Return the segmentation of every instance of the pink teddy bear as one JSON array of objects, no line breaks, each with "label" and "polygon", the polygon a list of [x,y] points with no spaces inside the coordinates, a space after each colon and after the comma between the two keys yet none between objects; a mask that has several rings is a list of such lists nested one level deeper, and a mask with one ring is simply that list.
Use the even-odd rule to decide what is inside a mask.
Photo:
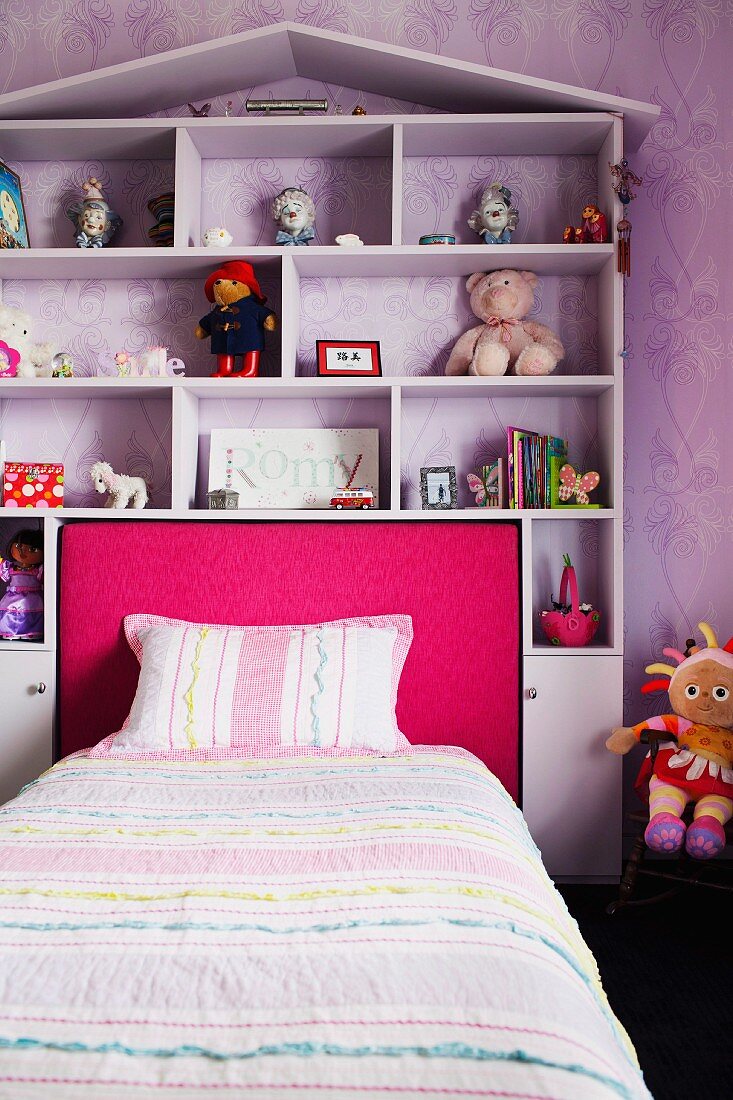
[{"label": "pink teddy bear", "polygon": [[454,345],[445,368],[446,375],[502,376],[511,368],[516,375],[546,375],[552,371],[564,354],[563,345],[555,333],[544,324],[522,320],[534,304],[534,288],[539,280],[533,272],[508,270],[473,273],[466,282],[472,311],[484,323],[463,334]]}]

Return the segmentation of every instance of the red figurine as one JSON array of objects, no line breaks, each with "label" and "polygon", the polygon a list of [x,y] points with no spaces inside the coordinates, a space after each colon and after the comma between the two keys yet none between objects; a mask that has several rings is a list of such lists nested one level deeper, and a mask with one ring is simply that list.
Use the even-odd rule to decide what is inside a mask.
[{"label": "red figurine", "polygon": [[582,213],[583,223],[583,243],[605,244],[607,240],[607,224],[605,216],[600,210],[597,205],[591,203],[585,206]]}]

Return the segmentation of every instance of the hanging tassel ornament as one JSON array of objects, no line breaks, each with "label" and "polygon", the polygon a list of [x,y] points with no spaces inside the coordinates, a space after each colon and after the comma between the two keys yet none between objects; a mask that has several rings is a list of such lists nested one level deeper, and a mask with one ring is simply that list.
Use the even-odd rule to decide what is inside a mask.
[{"label": "hanging tassel ornament", "polygon": [[627,277],[631,275],[631,254],[630,249],[631,227],[631,223],[624,217],[617,223],[618,241],[618,272]]},{"label": "hanging tassel ornament", "polygon": [[641,187],[643,180],[630,169],[627,159],[623,158],[618,164],[612,165],[609,161],[609,166],[613,179],[612,186],[624,208],[623,218],[617,223],[618,243],[618,272],[629,278],[631,272],[631,224],[626,215],[626,207],[636,197],[636,193],[632,190],[632,185]]}]

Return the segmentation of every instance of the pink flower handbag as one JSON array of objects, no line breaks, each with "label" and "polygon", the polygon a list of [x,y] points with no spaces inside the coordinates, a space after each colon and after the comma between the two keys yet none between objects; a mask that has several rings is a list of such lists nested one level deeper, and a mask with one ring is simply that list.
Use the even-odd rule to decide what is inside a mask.
[{"label": "pink flower handbag", "polygon": [[[560,646],[582,647],[589,643],[594,636],[600,622],[600,612],[588,604],[580,604],[575,570],[567,554],[563,557],[564,563],[558,602],[552,601],[553,609],[539,611],[541,624],[548,639],[553,645]],[[571,604],[567,604],[568,586],[570,590]]]}]

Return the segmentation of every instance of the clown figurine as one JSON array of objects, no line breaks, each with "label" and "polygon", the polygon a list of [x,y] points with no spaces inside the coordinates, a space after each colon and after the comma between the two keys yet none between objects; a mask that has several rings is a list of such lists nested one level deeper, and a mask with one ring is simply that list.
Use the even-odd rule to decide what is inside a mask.
[{"label": "clown figurine", "polygon": [[[207,278],[204,289],[207,299],[215,305],[196,327],[195,334],[198,339],[211,338],[211,352],[217,356],[217,370],[212,377],[258,377],[260,353],[264,348],[264,330],[273,331],[276,326],[276,315],[264,306],[266,299],[262,294],[251,264],[244,261],[230,261],[224,263]],[[234,371],[235,358],[240,354],[243,359],[242,370]]]},{"label": "clown figurine", "polygon": [[512,235],[518,224],[518,210],[511,203],[511,191],[500,183],[494,182],[483,191],[478,209],[474,211],[468,221],[468,225],[489,245],[496,245],[511,243]]},{"label": "clown figurine", "polygon": [[286,246],[307,246],[314,236],[315,206],[311,197],[302,189],[291,187],[283,190],[273,200],[271,210],[272,216],[278,226],[275,244]]},{"label": "clown figurine", "polygon": [[[664,663],[653,663],[645,671],[664,675],[665,679],[654,679],[643,686],[641,691],[667,690],[674,712],[650,718],[633,726],[615,728],[605,745],[615,754],[625,754],[638,742],[645,731],[657,731],[661,736],[656,755],[648,754],[642,764],[636,783],[637,792],[649,801],[650,819],[644,834],[647,847],[657,852],[677,852],[684,844],[687,854],[696,859],[705,860],[718,855],[726,845],[725,826],[733,815],[733,636],[721,649],[711,627],[705,622],[698,626],[708,643],[704,648],[693,645],[687,655],[674,648],[665,648],[662,653],[675,661],[677,667]],[[694,803],[693,820],[688,828],[682,813],[689,801]]]},{"label": "clown figurine", "polygon": [[107,245],[117,230],[122,224],[122,219],[111,209],[102,192],[100,181],[94,177],[89,177],[82,187],[84,198],[68,207],[66,213],[77,229],[75,240],[78,248],[100,248]]}]

